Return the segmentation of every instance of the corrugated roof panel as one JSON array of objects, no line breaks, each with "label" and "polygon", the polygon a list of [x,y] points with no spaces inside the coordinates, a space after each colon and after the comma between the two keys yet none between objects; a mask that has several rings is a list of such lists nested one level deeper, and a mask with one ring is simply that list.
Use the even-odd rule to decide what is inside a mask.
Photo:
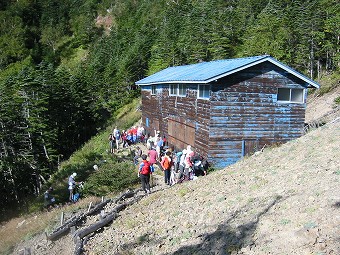
[{"label": "corrugated roof panel", "polygon": [[195,64],[182,66],[170,67],[163,70],[145,78],[136,82],[137,85],[141,85],[161,83],[172,82],[176,81],[177,82],[187,82],[191,81],[202,82],[217,76],[221,75],[230,71],[258,60],[267,56],[258,56],[254,57],[242,58],[235,59],[219,60],[208,62],[203,62]]},{"label": "corrugated roof panel", "polygon": [[146,85],[168,83],[208,83],[215,79],[218,79],[254,65],[258,64],[264,61],[269,61],[305,81],[311,85],[318,88],[320,85],[271,57],[267,55],[258,56],[223,60],[219,60],[188,65],[172,67],[167,68],[163,70],[136,82],[136,85]]}]

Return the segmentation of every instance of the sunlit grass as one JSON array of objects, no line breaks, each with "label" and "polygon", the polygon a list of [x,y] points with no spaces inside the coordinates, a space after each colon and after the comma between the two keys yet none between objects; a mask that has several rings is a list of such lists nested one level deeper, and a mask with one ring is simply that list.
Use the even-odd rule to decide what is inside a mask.
[{"label": "sunlit grass", "polygon": [[93,205],[99,202],[101,198],[91,197],[81,199],[81,200],[75,204],[70,205],[59,208],[54,209],[49,212],[41,212],[27,215],[20,217],[14,218],[6,222],[3,222],[0,229],[0,254],[9,254],[12,248],[21,241],[28,240],[32,238],[36,235],[45,232],[49,233],[53,231],[56,227],[60,225],[60,217],[62,212],[70,212],[76,210],[87,208],[92,201]]}]

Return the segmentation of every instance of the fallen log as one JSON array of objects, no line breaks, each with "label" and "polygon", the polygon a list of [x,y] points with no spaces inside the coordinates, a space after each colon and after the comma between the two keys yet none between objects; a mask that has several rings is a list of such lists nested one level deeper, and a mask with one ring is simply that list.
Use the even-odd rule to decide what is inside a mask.
[{"label": "fallen log", "polygon": [[88,227],[84,229],[78,231],[74,234],[75,242],[78,242],[78,238],[82,239],[84,237],[96,231],[104,226],[108,224],[116,218],[118,213],[119,212],[123,210],[130,205],[134,204],[136,202],[141,199],[144,195],[143,195],[123,204],[117,205],[112,211],[105,215],[104,215],[102,219]]},{"label": "fallen log", "polygon": [[85,213],[86,216],[92,215],[98,211],[99,210],[100,210],[110,202],[111,202],[111,199],[108,199],[98,204],[92,209]]},{"label": "fallen log", "polygon": [[140,189],[133,191],[134,190],[130,190],[118,197],[115,201],[115,203],[119,203],[118,202],[127,198],[130,198],[134,196],[137,192],[141,190],[142,189]]},{"label": "fallen log", "polygon": [[82,239],[84,237],[94,232],[103,227],[109,223],[117,217],[117,215],[115,212],[106,216],[105,218],[90,226],[81,230],[77,231],[74,237],[76,242],[77,242],[78,238]]},{"label": "fallen log", "polygon": [[101,210],[105,205],[111,201],[111,199],[107,199],[107,200],[96,205],[94,208],[87,212],[79,216],[74,216],[70,219],[66,221],[63,225],[59,227],[54,231],[50,234],[46,234],[47,239],[53,241],[68,233],[71,227],[76,225],[80,222],[84,220],[86,217],[95,213],[99,210]]},{"label": "fallen log", "polygon": [[76,239],[76,243],[75,248],[74,255],[81,255],[83,252],[83,242],[81,238],[77,237]]}]

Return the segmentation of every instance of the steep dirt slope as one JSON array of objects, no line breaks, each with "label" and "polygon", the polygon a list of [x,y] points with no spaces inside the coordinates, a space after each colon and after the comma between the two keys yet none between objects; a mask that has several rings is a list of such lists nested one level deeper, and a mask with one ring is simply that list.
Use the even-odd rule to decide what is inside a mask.
[{"label": "steep dirt slope", "polygon": [[317,93],[314,94],[308,97],[307,107],[306,112],[305,121],[306,123],[310,123],[312,121],[319,119],[328,114],[330,113],[333,115],[326,119],[326,121],[328,121],[335,118],[340,116],[339,105],[336,105],[334,101],[336,98],[340,96],[340,86],[338,86],[330,92],[321,96],[317,96]]},{"label": "steep dirt slope", "polygon": [[301,254],[340,254],[340,212],[340,195],[339,191],[340,169],[340,123],[337,122],[314,131],[305,136],[276,148],[268,148],[264,152],[246,159],[222,171],[215,172],[197,180],[174,186],[166,190],[156,192],[124,211],[118,219],[100,234],[91,238],[86,246],[87,254]]}]

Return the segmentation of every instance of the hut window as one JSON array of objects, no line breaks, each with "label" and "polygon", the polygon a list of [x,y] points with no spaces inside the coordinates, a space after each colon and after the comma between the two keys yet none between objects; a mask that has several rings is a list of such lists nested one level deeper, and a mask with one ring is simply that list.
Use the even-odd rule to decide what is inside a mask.
[{"label": "hut window", "polygon": [[186,96],[186,85],[184,84],[170,84],[169,89],[170,93],[168,94],[175,96]]},{"label": "hut window", "polygon": [[170,84],[170,95],[177,95],[177,89],[178,85],[176,84]]},{"label": "hut window", "polygon": [[282,88],[278,88],[278,91],[277,100],[282,102],[286,102],[303,103],[304,101],[304,89],[300,89]]},{"label": "hut window", "polygon": [[184,84],[178,84],[178,95],[181,96],[186,96],[186,85]]},{"label": "hut window", "polygon": [[155,95],[156,93],[156,85],[152,85],[151,88],[151,95]]},{"label": "hut window", "polygon": [[209,98],[210,94],[210,86],[208,85],[198,85],[198,97],[201,98]]}]

